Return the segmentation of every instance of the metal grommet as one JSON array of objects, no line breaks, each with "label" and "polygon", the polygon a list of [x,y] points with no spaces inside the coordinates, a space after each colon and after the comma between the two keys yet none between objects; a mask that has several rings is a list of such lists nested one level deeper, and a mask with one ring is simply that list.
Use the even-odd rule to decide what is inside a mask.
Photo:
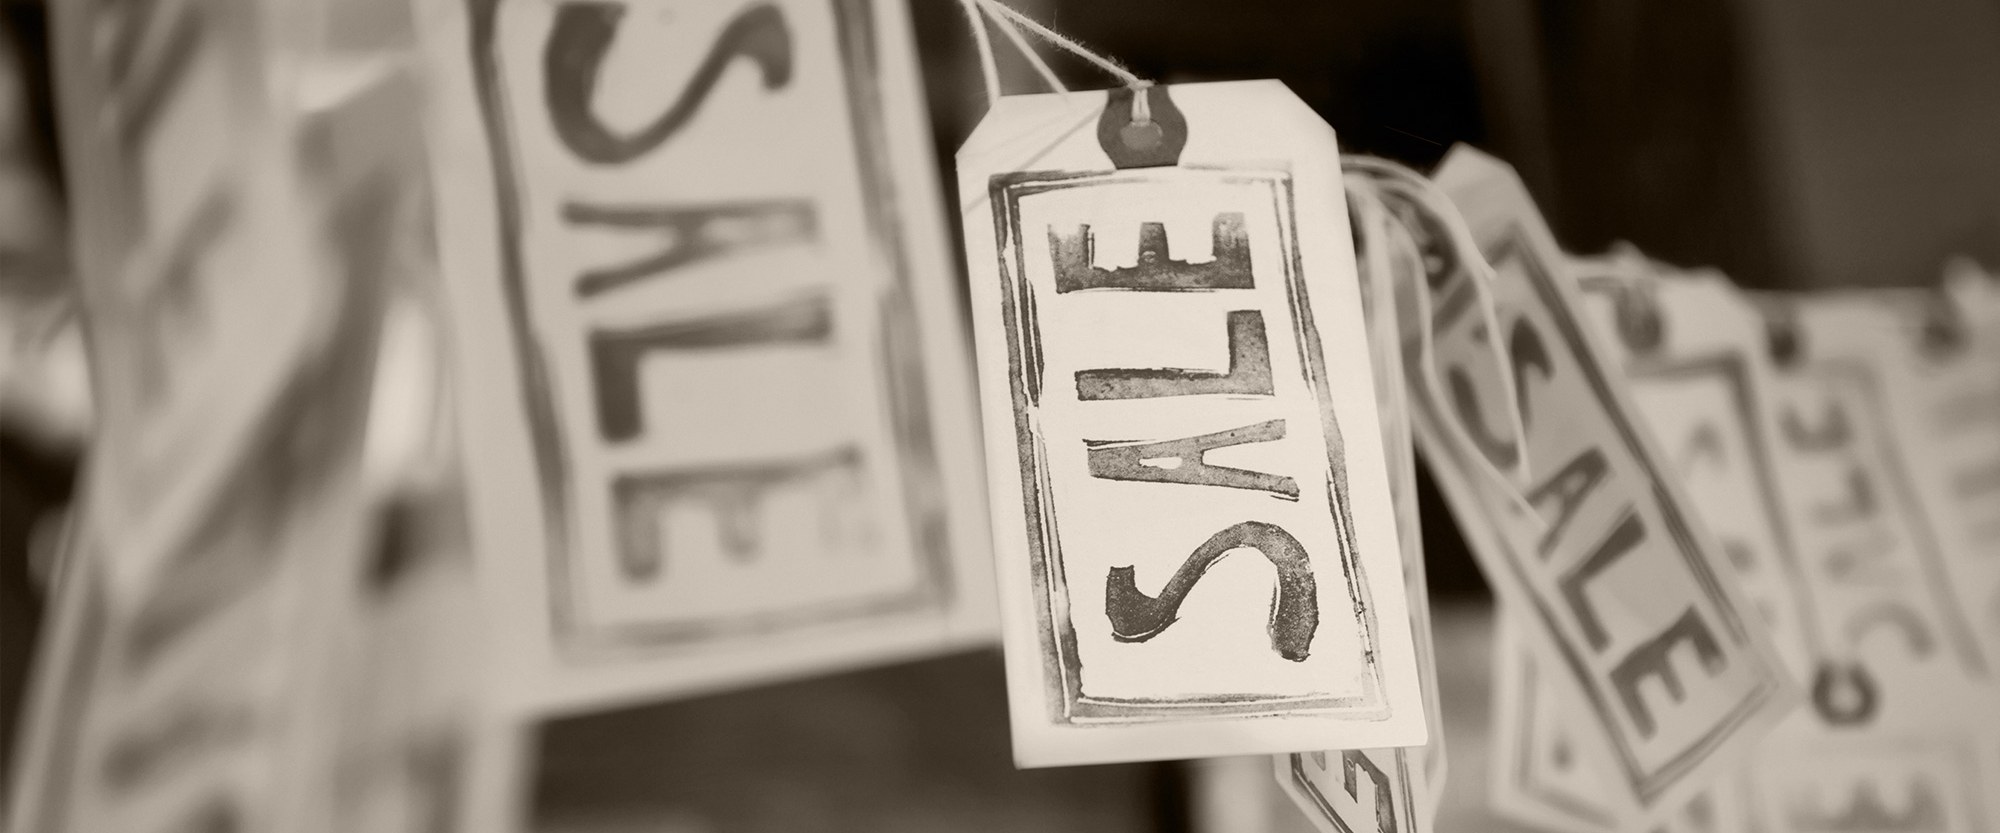
[{"label": "metal grommet", "polygon": [[1122,169],[1176,165],[1188,138],[1188,127],[1185,117],[1172,101],[1166,86],[1142,84],[1108,90],[1105,106],[1097,126],[1099,144],[1116,168]]},{"label": "metal grommet", "polygon": [[1825,661],[1816,672],[1812,684],[1812,701],[1816,712],[1831,725],[1840,726],[1854,725],[1867,722],[1875,713],[1879,697],[1876,683],[1866,669],[1855,663],[1840,664]]},{"label": "metal grommet", "polygon": [[1804,339],[1799,327],[1795,310],[1790,305],[1777,301],[1765,301],[1757,305],[1764,321],[1767,352],[1773,363],[1782,368],[1795,366],[1804,358]]},{"label": "metal grommet", "polygon": [[1969,340],[1966,325],[1961,310],[1941,292],[1932,293],[1926,303],[1920,328],[1919,343],[1922,354],[1931,361],[1944,361],[1965,349]]},{"label": "metal grommet", "polygon": [[1614,312],[1616,327],[1622,341],[1635,355],[1647,355],[1659,349],[1665,344],[1666,322],[1658,304],[1656,287],[1650,279],[1638,283],[1620,287],[1614,298]]}]

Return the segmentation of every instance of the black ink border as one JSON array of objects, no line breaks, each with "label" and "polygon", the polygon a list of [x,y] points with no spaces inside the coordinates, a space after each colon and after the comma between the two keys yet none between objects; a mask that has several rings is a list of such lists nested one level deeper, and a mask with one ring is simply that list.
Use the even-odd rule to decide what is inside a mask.
[{"label": "black ink border", "polygon": [[[1053,171],[998,173],[990,179],[999,267],[1001,310],[1008,350],[1010,388],[1023,489],[1023,501],[1049,711],[1053,722],[1084,725],[1225,717],[1264,717],[1308,711],[1333,712],[1378,721],[1390,717],[1383,670],[1377,657],[1377,624],[1355,538],[1346,484],[1344,441],[1333,418],[1324,359],[1311,313],[1296,234],[1297,222],[1292,177],[1288,171],[1187,166],[1144,170],[1079,172]],[[1035,297],[1025,276],[1018,201],[1025,196],[1067,189],[1138,182],[1188,171],[1200,171],[1231,184],[1262,185],[1270,190],[1282,250],[1290,254],[1282,263],[1306,385],[1318,397],[1327,448],[1330,513],[1340,533],[1340,561],[1359,635],[1369,693],[1358,697],[1235,695],[1213,695],[1177,701],[1090,697],[1082,693],[1081,671],[1050,495],[1045,445],[1035,418],[1039,408],[1042,360]]]}]

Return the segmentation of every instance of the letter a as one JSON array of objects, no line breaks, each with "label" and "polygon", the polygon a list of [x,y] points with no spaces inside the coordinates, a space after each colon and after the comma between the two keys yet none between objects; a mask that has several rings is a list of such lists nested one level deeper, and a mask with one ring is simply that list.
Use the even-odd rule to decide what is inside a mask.
[{"label": "letter a", "polygon": [[[1152,442],[1086,441],[1089,471],[1093,477],[1115,480],[1179,483],[1265,491],[1296,501],[1301,493],[1294,478],[1237,468],[1211,465],[1205,462],[1205,452],[1218,448],[1282,439],[1285,435],[1285,421],[1281,419],[1182,439]],[[1152,461],[1168,461],[1167,466]]]}]

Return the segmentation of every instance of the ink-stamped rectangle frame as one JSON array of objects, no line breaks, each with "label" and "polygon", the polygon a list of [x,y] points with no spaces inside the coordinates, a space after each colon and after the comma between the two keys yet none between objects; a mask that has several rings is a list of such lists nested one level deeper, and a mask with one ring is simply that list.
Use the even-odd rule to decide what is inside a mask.
[{"label": "ink-stamped rectangle frame", "polygon": [[[1325,388],[1329,382],[1307,296],[1290,172],[1271,168],[1181,167],[1138,171],[1019,171],[992,175],[989,185],[998,251],[1001,314],[1008,355],[1009,387],[1019,462],[1035,613],[1044,666],[1043,683],[1051,720],[1060,724],[1095,725],[1203,718],[1250,718],[1309,711],[1388,714],[1389,701],[1376,648],[1378,641],[1374,612],[1363,597],[1367,579],[1349,535],[1339,536],[1340,561],[1359,629],[1366,671],[1364,696],[1207,697],[1142,703],[1124,699],[1085,696],[1081,689],[1081,669],[1051,502],[1045,442],[1034,426],[1041,380],[1026,373],[1030,363],[1040,365],[1040,330],[1034,327],[1035,298],[1026,276],[1019,207],[1020,198],[1053,191],[1138,181],[1196,171],[1231,184],[1261,184],[1270,189],[1286,290],[1307,387],[1320,398],[1321,431],[1338,431]],[[1336,493],[1329,496],[1335,523],[1344,530],[1352,530],[1351,508]],[[1333,457],[1342,444],[1329,441],[1329,467],[1346,465]]]},{"label": "ink-stamped rectangle frame", "polygon": [[[950,608],[955,591],[946,520],[939,511],[926,512],[908,477],[901,501],[909,510],[917,581],[902,590],[863,598],[817,603],[789,611],[738,615],[686,622],[612,625],[593,625],[579,608],[585,603],[573,577],[580,556],[568,530],[577,522],[561,417],[548,376],[551,363],[536,334],[522,234],[524,200],[515,123],[498,42],[504,5],[518,0],[465,0],[470,24],[472,73],[481,125],[490,146],[500,244],[500,280],[529,433],[547,533],[547,613],[555,649],[572,661],[614,662],[635,650],[662,656],[706,642],[767,636],[882,616],[918,614]],[[899,444],[931,447],[899,449],[911,459],[938,460],[930,427],[938,417],[925,396],[921,369],[927,360],[914,334],[917,303],[906,234],[894,213],[899,186],[882,137],[889,129],[878,77],[878,20],[870,0],[827,0],[834,16],[868,228],[893,277],[882,294],[881,371],[902,394],[888,411]],[[899,340],[911,348],[894,354],[896,326],[911,331]]]}]

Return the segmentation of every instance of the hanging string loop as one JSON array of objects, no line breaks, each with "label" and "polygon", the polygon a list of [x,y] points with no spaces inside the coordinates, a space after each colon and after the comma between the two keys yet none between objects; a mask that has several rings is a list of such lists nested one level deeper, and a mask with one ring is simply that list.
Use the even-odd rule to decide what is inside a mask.
[{"label": "hanging string loop", "polygon": [[999,0],[959,0],[973,31],[989,101],[1005,95],[1000,84],[991,40],[985,29],[988,17],[1032,65],[1044,82],[1056,93],[1069,92],[1024,36],[1032,35],[1051,45],[1080,57],[1112,76],[1135,93],[1133,119],[1135,123],[1150,124],[1153,115],[1144,91],[1154,83],[1138,76],[1114,60],[1099,53],[1031,18]]}]

